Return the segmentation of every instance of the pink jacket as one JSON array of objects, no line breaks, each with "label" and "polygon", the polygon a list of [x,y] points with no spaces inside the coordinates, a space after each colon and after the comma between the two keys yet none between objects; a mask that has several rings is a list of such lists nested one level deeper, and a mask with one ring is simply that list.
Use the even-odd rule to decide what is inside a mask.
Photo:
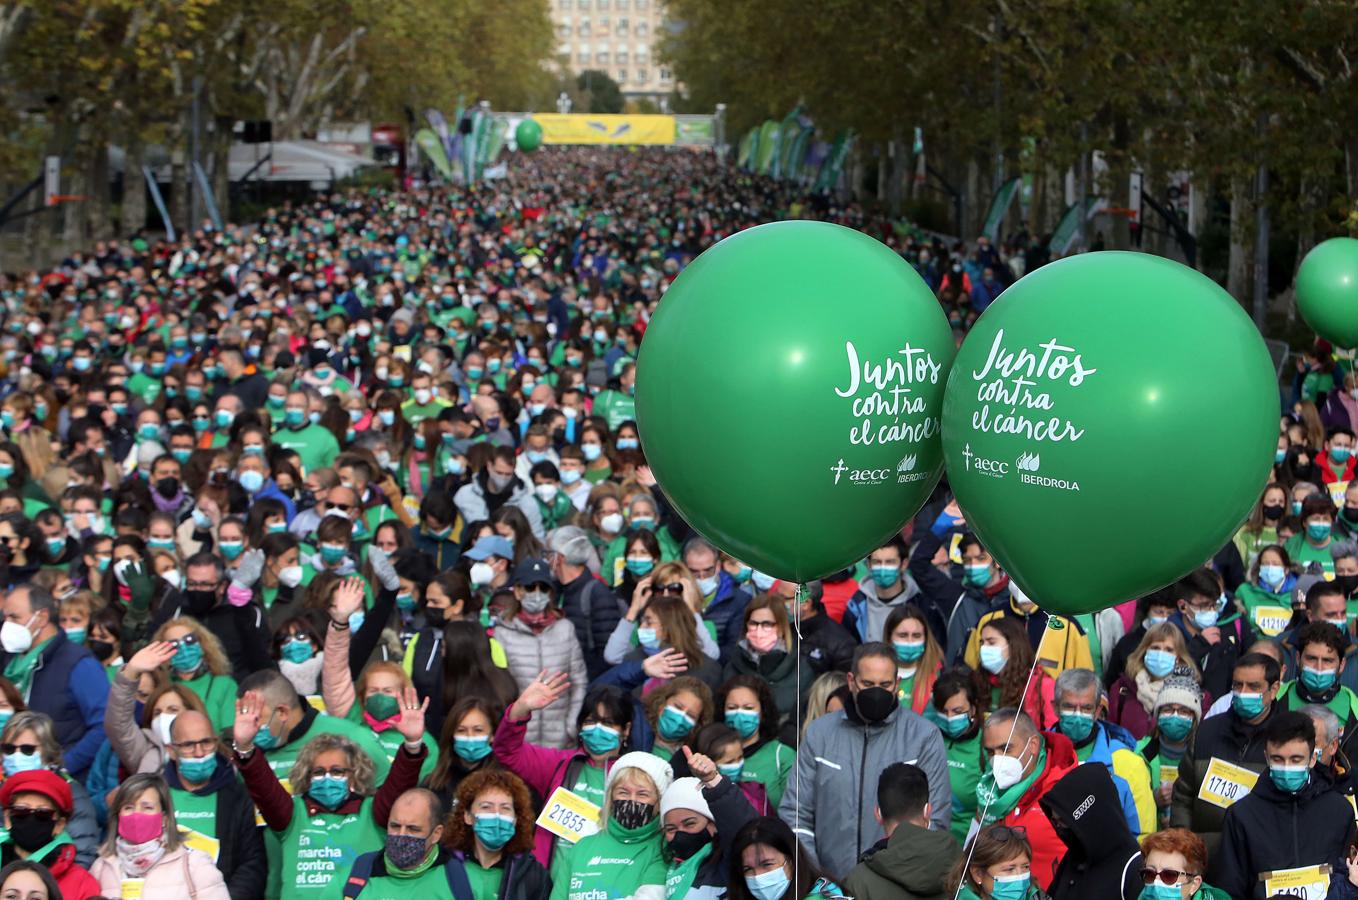
[{"label": "pink jacket", "polygon": [[[525,739],[528,720],[519,721],[511,718],[511,712],[507,711],[499,726],[491,743],[497,760],[507,769],[515,773],[540,795],[545,803],[553,792],[564,782],[570,762],[580,757],[589,765],[587,753],[582,749],[557,749],[530,744]],[[555,838],[551,832],[539,827],[535,831],[534,857],[545,867],[549,867]]]},{"label": "pink jacket", "polygon": [[[144,900],[231,900],[222,875],[208,854],[182,845],[176,850],[168,853],[146,873],[142,896]],[[99,882],[101,893],[110,897],[122,896],[122,872],[116,857],[100,855],[91,868],[91,875]]]}]

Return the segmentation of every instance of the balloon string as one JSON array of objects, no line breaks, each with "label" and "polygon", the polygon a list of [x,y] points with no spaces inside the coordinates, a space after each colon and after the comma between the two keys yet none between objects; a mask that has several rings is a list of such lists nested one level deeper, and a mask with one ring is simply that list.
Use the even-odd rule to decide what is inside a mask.
[{"label": "balloon string", "polygon": [[[801,605],[807,593],[806,584],[798,582],[796,586],[793,614],[793,625],[796,635],[797,645],[794,649],[796,672],[796,683],[800,692],[802,683],[801,674],[801,648],[802,636],[800,624],[801,616]],[[794,765],[795,792],[794,811],[794,821],[800,822],[802,795],[801,791],[800,766]],[[804,715],[802,706],[799,702],[794,709],[794,726],[800,748],[805,736],[802,732],[802,722]],[[796,852],[793,861],[793,885],[800,884],[799,864],[802,853]],[[801,838],[797,838],[799,846]]]},{"label": "balloon string", "polygon": [[[953,900],[958,900],[968,877],[970,864],[980,832],[985,827],[982,823],[991,803],[989,795],[977,816],[978,827],[968,844],[966,858]],[[1035,652],[1033,663],[1028,674],[1023,693],[1019,701],[1018,712],[1023,713],[1023,707],[1039,664],[1039,656]],[[1011,729],[1004,745],[1005,750],[1008,750],[1017,726],[1018,717],[1016,714],[1011,723]],[[1051,626],[1051,618],[1049,614],[1042,636],[1037,645],[1039,651]]]}]

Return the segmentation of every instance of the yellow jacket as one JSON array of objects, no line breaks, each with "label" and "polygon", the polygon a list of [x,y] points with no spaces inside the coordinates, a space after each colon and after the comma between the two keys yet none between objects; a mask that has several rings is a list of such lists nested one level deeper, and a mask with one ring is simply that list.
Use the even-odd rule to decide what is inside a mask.
[{"label": "yellow jacket", "polygon": [[[1036,655],[1038,661],[1051,678],[1055,678],[1064,670],[1077,668],[1094,669],[1087,637],[1077,623],[1067,617],[1051,614]],[[979,662],[980,633],[986,623],[1010,615],[1022,617],[1013,607],[1012,599],[1008,607],[985,614],[970,634],[964,652],[964,662],[973,669],[977,669]]]}]

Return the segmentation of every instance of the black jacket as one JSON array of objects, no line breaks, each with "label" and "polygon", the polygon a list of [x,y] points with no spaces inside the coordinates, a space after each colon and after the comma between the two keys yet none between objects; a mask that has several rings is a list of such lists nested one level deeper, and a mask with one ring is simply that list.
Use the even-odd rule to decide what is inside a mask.
[{"label": "black jacket", "polygon": [[692,883],[691,888],[707,886],[726,888],[729,881],[729,868],[728,861],[732,845],[736,835],[745,824],[758,817],[742,791],[729,779],[722,777],[714,787],[702,787],[702,793],[709,806],[717,832],[714,849],[699,867]]},{"label": "black jacket", "polygon": [[[251,900],[263,896],[268,873],[268,861],[261,828],[256,825],[254,804],[243,785],[236,777],[234,766],[219,753],[217,766],[213,776],[205,786],[192,793],[198,796],[216,795],[216,836],[220,843],[217,867],[221,871],[232,900]],[[162,770],[167,783],[172,789],[185,790],[174,763],[170,763]]]},{"label": "black jacket", "polygon": [[847,628],[822,612],[811,618],[803,619],[800,624],[802,645],[818,675],[830,671],[848,671],[857,643]]},{"label": "black jacket", "polygon": [[1117,790],[1105,766],[1082,765],[1076,767],[1058,781],[1039,802],[1057,834],[1067,844],[1067,850],[1058,867],[1048,892],[1053,900],[1084,900],[1088,898],[1136,900],[1142,892],[1140,873],[1142,859],[1138,843],[1128,827]]},{"label": "black jacket", "polygon": [[1248,725],[1232,711],[1206,719],[1198,728],[1193,744],[1180,762],[1178,777],[1174,784],[1171,805],[1171,826],[1189,828],[1201,837],[1207,846],[1209,860],[1215,858],[1225,812],[1221,807],[1197,799],[1211,761],[1214,757],[1259,773],[1266,768],[1262,727],[1279,707],[1274,703],[1263,723]]},{"label": "black jacket", "polygon": [[1329,779],[1314,776],[1295,794],[1287,793],[1276,786],[1269,774],[1262,774],[1251,792],[1226,811],[1219,851],[1209,858],[1209,882],[1238,900],[1264,900],[1264,883],[1257,878],[1260,873],[1328,863],[1337,877],[1344,878],[1346,851],[1355,834],[1353,809],[1342,793],[1333,790]]},{"label": "black jacket", "polygon": [[592,682],[611,667],[604,658],[603,651],[625,610],[622,604],[609,588],[587,571],[561,587],[561,605],[567,617],[574,626],[586,662],[588,678]]}]

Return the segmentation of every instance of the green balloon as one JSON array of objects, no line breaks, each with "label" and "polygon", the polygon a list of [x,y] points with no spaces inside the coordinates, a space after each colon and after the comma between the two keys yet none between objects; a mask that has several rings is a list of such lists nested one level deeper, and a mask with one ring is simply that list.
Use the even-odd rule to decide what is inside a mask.
[{"label": "green balloon", "polygon": [[1316,246],[1307,254],[1299,268],[1296,281],[1296,295],[1299,309],[1306,321],[1317,334],[1343,348],[1358,348],[1358,240],[1346,237],[1328,239]]},{"label": "green balloon", "polygon": [[938,428],[943,389],[955,350],[951,331],[936,299],[913,269],[885,245],[853,229],[822,222],[788,221],[762,225],[731,236],[704,252],[672,284],[647,328],[638,358],[636,407],[642,448],[662,489],[689,523],[717,546],[760,571],[789,581],[806,582],[852,565],[899,529],[927,498],[943,472]]},{"label": "green balloon", "polygon": [[1036,270],[1003,293],[982,315],[958,352],[948,383],[943,412],[943,442],[949,481],[970,528],[1022,591],[1047,610],[1068,615],[1095,611],[1158,589],[1204,563],[1231,538],[1257,500],[1271,469],[1278,431],[1279,399],[1276,376],[1267,349],[1254,325],[1237,302],[1209,278],[1174,261],[1139,253],[1101,252],[1067,258]]},{"label": "green balloon", "polygon": [[530,118],[519,122],[515,131],[515,139],[516,145],[520,151],[531,152],[535,150],[541,145],[543,133],[540,124]]}]

